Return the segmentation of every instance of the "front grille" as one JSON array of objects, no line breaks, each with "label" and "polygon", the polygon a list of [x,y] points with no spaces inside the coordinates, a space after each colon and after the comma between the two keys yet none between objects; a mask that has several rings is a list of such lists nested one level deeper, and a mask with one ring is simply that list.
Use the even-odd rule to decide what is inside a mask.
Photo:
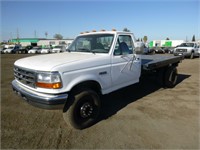
[{"label": "front grille", "polygon": [[176,49],[176,52],[187,52],[187,49]]},{"label": "front grille", "polygon": [[24,69],[14,66],[14,73],[15,79],[24,84],[31,87],[35,88],[35,85],[36,75],[34,71],[31,71]]}]

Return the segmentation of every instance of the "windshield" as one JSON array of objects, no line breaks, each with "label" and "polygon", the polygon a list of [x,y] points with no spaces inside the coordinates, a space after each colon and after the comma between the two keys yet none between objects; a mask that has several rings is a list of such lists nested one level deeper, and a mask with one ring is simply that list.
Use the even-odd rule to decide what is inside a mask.
[{"label": "windshield", "polygon": [[181,43],[183,44],[179,45],[179,47],[194,47],[194,43]]},{"label": "windshield", "polygon": [[84,52],[101,53],[108,53],[112,44],[114,36],[113,34],[96,34],[94,35],[85,35],[77,37],[74,41],[69,47],[68,49],[69,51]]},{"label": "windshield", "polygon": [[62,48],[62,46],[56,46],[53,48]]},{"label": "windshield", "polygon": [[34,47],[34,48],[30,50],[37,50],[41,48],[38,47]]},{"label": "windshield", "polygon": [[7,49],[13,49],[15,47],[10,47]]}]

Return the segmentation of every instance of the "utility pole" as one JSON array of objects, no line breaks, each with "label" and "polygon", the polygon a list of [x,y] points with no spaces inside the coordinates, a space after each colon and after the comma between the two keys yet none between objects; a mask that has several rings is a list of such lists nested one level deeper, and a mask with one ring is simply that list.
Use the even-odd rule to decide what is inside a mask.
[{"label": "utility pole", "polygon": [[17,27],[17,42],[19,45],[19,31]]},{"label": "utility pole", "polygon": [[12,32],[10,32],[10,41],[12,41],[13,37],[12,36]]},{"label": "utility pole", "polygon": [[34,37],[36,38],[37,37],[36,30],[34,30]]}]

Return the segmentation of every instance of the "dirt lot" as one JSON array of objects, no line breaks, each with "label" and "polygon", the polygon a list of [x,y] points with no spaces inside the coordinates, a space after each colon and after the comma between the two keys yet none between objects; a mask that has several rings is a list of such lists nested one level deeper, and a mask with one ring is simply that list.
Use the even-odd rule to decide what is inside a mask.
[{"label": "dirt lot", "polygon": [[97,148],[101,149],[118,148],[139,148],[146,149],[155,148],[159,149],[163,148],[170,149],[200,149],[200,102],[199,95],[200,91],[199,84],[200,59],[198,58],[192,60],[186,59],[179,65],[178,69],[180,74],[177,87],[171,89],[164,89],[157,85],[154,78],[144,79],[138,84],[117,91],[103,97],[103,108],[101,116],[98,122],[93,126],[87,129],[81,131],[70,128],[66,125],[63,119],[61,110],[45,110],[34,107],[28,104],[12,92],[11,83],[13,79],[13,65],[14,61],[20,58],[30,56],[28,55],[7,55],[3,54],[1,57],[1,149],[10,148],[25,149],[39,149],[74,148],[78,149],[83,148]]}]

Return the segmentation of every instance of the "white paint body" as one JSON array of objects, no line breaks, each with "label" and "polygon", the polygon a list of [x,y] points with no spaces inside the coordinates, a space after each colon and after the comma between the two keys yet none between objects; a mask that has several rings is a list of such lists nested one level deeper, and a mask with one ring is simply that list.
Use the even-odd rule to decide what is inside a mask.
[{"label": "white paint body", "polygon": [[75,86],[82,82],[93,81],[97,82],[100,85],[102,94],[106,94],[129,85],[139,82],[141,71],[141,60],[140,55],[136,55],[134,51],[133,54],[131,54],[116,56],[114,54],[114,49],[119,35],[130,35],[134,44],[136,40],[135,39],[133,34],[129,32],[106,31],[102,32],[89,33],[85,34],[105,34],[109,33],[114,35],[114,37],[109,53],[95,53],[73,52],[68,52],[38,56],[34,56],[21,59],[15,62],[16,66],[37,72],[51,72],[58,71],[61,77],[63,88],[59,89],[31,88],[21,83],[19,83],[22,87],[36,92],[54,94],[68,92]]}]

